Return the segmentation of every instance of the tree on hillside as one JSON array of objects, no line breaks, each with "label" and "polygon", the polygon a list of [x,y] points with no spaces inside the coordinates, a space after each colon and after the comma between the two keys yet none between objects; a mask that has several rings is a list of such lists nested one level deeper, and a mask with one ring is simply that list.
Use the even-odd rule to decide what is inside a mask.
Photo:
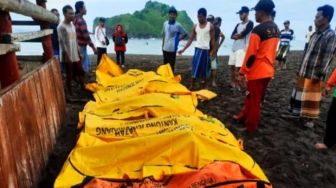
[{"label": "tree on hillside", "polygon": [[[142,38],[160,38],[163,24],[167,19],[168,12],[169,10],[169,6],[155,1],[148,1],[145,5],[144,10],[136,11],[132,14],[124,14],[116,16],[110,18],[106,18],[106,24],[107,34],[109,37],[113,33],[114,29],[117,24],[122,24],[126,32],[128,33],[129,37]],[[179,11],[177,21],[179,21],[188,32],[192,30],[193,23],[191,19],[188,15],[186,11]],[[95,18],[94,23],[94,28],[97,26],[99,18]]]}]

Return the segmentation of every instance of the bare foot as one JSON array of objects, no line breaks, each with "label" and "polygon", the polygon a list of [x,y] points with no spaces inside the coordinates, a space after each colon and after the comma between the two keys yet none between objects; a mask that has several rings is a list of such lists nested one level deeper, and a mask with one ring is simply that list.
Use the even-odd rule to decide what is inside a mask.
[{"label": "bare foot", "polygon": [[212,82],[212,86],[214,87],[218,87],[217,86],[216,82]]},{"label": "bare foot", "polygon": [[238,123],[243,123],[244,122],[244,118],[243,115],[239,114],[240,115],[235,115],[231,117],[235,120],[233,121],[236,121]]},{"label": "bare foot", "polygon": [[315,148],[316,150],[320,150],[320,151],[328,149],[328,147],[323,143],[317,143],[316,145],[315,143]]}]

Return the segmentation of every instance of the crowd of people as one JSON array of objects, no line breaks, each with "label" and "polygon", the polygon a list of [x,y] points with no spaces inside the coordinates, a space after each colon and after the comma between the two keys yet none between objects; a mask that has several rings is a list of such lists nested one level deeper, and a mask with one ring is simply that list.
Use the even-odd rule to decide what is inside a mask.
[{"label": "crowd of people", "polygon": [[[79,86],[84,87],[92,67],[92,63],[87,51],[88,45],[96,55],[97,53],[97,62],[99,63],[103,55],[107,53],[107,48],[110,42],[106,31],[104,18],[100,18],[94,33],[95,35],[95,44],[92,42],[84,16],[86,15],[87,11],[84,1],[77,1],[75,4],[75,12],[71,5],[64,6],[62,10],[64,18],[64,20],[56,24],[52,24],[51,27],[53,30],[52,42],[55,57],[58,57],[61,63],[61,70],[66,74],[66,91],[68,96],[73,96],[72,85],[73,80],[81,85]],[[127,33],[123,30],[123,26],[119,24],[115,26],[115,30],[111,37],[114,43],[116,55],[116,61],[121,67],[125,67],[125,57],[126,45],[128,41]],[[57,9],[53,9],[50,11],[60,18],[60,15]]]},{"label": "crowd of people", "polygon": [[[237,24],[231,36],[234,42],[228,64],[230,65],[231,73],[231,88],[246,91],[246,96],[244,102],[244,106],[238,114],[233,116],[233,119],[244,124],[244,131],[253,132],[257,130],[260,120],[261,109],[269,82],[274,78],[276,63],[278,61],[279,70],[286,69],[286,62],[290,47],[290,43],[294,38],[294,32],[290,27],[290,21],[284,21],[284,29],[280,31],[278,27],[274,22],[274,18],[276,14],[274,2],[270,0],[260,0],[254,8],[256,21],[258,25],[254,27],[254,23],[248,19],[250,9],[244,6],[238,13],[240,17],[241,22]],[[323,84],[329,71],[331,63],[336,53],[336,36],[335,31],[331,29],[330,23],[333,17],[334,9],[331,5],[325,5],[318,8],[315,19],[315,32],[310,25],[306,37],[307,43],[305,47],[304,56],[297,74],[297,82],[293,90],[291,98],[289,102],[289,115],[283,115],[290,118],[299,118],[302,125],[308,127],[314,127],[314,121],[320,116],[320,108],[323,91]],[[220,43],[216,33],[216,23],[211,22],[213,16],[209,16],[207,21],[207,11],[202,7],[198,12],[198,22],[193,28],[186,46],[177,53],[182,54],[196,39],[195,52],[192,62],[192,74],[191,89],[194,85],[195,79],[199,78],[206,88],[206,81],[209,76],[209,69],[218,66],[213,66],[213,59],[216,59],[218,50],[224,39],[224,35],[221,33],[222,39]],[[316,149],[326,149],[331,147],[336,144],[336,106],[334,98],[329,110],[326,124],[327,126],[324,142],[315,144]],[[332,87],[336,85],[336,69],[327,83],[325,90],[324,95],[330,91]],[[212,76],[213,86],[216,86],[214,79]],[[336,89],[334,95],[336,98]]]},{"label": "crowd of people", "polygon": [[[240,112],[233,116],[234,120],[244,124],[244,131],[253,132],[257,130],[261,117],[261,111],[267,88],[275,73],[275,66],[280,67],[276,70],[286,69],[286,64],[291,42],[294,38],[294,32],[290,27],[290,21],[284,21],[284,29],[280,31],[274,20],[276,14],[274,1],[270,0],[260,0],[253,9],[244,6],[236,13],[239,15],[240,21],[233,30],[230,38],[234,41],[228,63],[230,70],[230,86],[233,90],[246,91],[244,106]],[[332,60],[336,53],[336,34],[330,25],[335,9],[329,5],[318,7],[315,19],[315,31],[310,25],[306,35],[306,43],[304,53],[300,67],[297,73],[297,82],[293,90],[289,103],[288,114],[283,116],[290,118],[299,118],[302,125],[308,127],[314,127],[314,120],[319,119],[321,100],[336,84],[336,69],[332,74],[325,88],[323,84],[330,70]],[[177,20],[178,11],[172,6],[168,12],[168,20],[163,23],[162,37],[163,64],[169,64],[174,72],[177,54],[182,55],[195,41],[195,50],[192,62],[192,69],[190,89],[194,88],[196,79],[200,79],[202,87],[206,88],[210,79],[213,87],[217,86],[218,51],[226,38],[220,29],[222,19],[208,14],[206,8],[200,8],[197,13],[198,21],[193,27],[189,35]],[[91,40],[87,25],[83,17],[86,13],[86,8],[83,0],[75,3],[75,11],[67,4],[63,9],[64,20],[58,24],[52,26],[55,32],[53,38],[55,55],[59,55],[60,60],[63,64],[62,68],[66,73],[66,81],[67,91],[72,95],[71,82],[75,80],[83,85],[86,81],[86,76],[90,70],[91,64],[87,51],[87,45],[97,54],[97,61],[100,62],[103,54],[107,53],[107,48],[110,42],[106,32],[105,19],[101,18],[95,30],[95,46]],[[336,90],[328,113],[326,133],[324,143],[315,144],[316,149],[327,149],[336,144]],[[128,37],[121,24],[117,24],[112,36],[117,63],[123,67],[125,66],[125,54]],[[255,11],[255,20],[259,25],[255,25],[249,18],[250,11]],[[178,49],[180,41],[188,39],[186,44],[182,49]],[[54,9],[52,11],[55,15],[59,16],[58,10]]]}]

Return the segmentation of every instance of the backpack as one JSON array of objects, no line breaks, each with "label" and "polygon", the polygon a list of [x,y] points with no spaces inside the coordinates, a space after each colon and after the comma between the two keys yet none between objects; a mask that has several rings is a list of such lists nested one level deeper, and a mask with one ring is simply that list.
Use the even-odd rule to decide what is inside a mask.
[{"label": "backpack", "polygon": [[120,36],[116,36],[115,39],[115,45],[118,46],[123,46],[124,44],[123,37],[119,35]]}]

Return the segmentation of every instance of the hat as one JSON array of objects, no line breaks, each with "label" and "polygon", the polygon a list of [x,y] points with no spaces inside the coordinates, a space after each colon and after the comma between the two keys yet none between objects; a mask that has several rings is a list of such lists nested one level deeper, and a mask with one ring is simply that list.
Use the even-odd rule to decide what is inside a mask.
[{"label": "hat", "polygon": [[216,18],[212,15],[208,15],[207,20],[208,21],[214,21],[215,19]]},{"label": "hat", "polygon": [[171,8],[170,6],[168,13],[173,13],[177,14],[177,11],[173,5]]},{"label": "hat", "polygon": [[215,20],[216,23],[218,23],[222,22],[222,18],[220,17],[216,17]]},{"label": "hat", "polygon": [[237,13],[237,14],[248,13],[249,13],[250,9],[248,7],[245,6],[241,7],[241,8]]},{"label": "hat", "polygon": [[272,14],[273,10],[275,7],[275,5],[273,1],[271,0],[260,0],[257,4],[253,9],[256,11],[264,11],[269,14]]},{"label": "hat", "polygon": [[287,20],[282,24],[290,24],[290,22],[291,21]]},{"label": "hat", "polygon": [[101,22],[105,23],[106,19],[104,18],[99,18],[99,22]]}]

